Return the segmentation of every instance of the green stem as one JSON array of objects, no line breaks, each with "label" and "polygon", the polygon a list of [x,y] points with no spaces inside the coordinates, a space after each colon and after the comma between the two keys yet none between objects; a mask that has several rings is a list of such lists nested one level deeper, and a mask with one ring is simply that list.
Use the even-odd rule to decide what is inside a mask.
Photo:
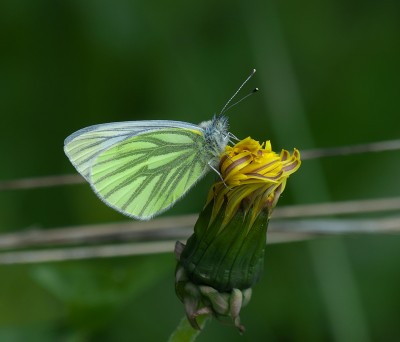
[{"label": "green stem", "polygon": [[203,329],[206,323],[209,319],[211,315],[201,315],[196,318],[196,320],[201,330],[197,330],[192,327],[186,317],[186,316],[182,318],[179,324],[175,330],[171,335],[168,342],[190,342],[194,341]]}]

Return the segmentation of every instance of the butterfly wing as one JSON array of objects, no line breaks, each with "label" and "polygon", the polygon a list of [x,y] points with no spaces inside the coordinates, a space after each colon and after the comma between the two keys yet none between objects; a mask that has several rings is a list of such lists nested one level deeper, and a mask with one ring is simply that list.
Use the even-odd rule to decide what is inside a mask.
[{"label": "butterfly wing", "polygon": [[89,131],[84,131],[66,142],[66,150],[77,169],[85,176],[100,199],[113,208],[129,216],[140,219],[145,220],[168,209],[192,187],[209,169],[208,162],[212,156],[206,146],[203,131],[197,126],[184,123],[165,121],[151,122],[145,121],[133,125],[130,129],[118,130],[111,135],[116,126],[96,127]]},{"label": "butterfly wing", "polygon": [[183,128],[194,130],[199,130],[198,126],[183,122],[178,121],[160,120],[149,120],[145,121],[135,121],[108,123],[90,126],[77,131],[66,138],[64,144],[64,150],[66,154],[79,173],[90,183],[90,169],[97,156],[112,146],[131,137],[150,131],[168,127]]}]

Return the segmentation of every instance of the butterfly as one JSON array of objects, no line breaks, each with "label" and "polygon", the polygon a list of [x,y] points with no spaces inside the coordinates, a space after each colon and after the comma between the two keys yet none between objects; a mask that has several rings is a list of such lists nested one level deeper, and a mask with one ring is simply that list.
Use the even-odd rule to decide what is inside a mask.
[{"label": "butterfly", "polygon": [[255,71],[251,74],[226,104],[220,114],[214,116],[211,120],[203,122],[198,125],[178,121],[162,120],[132,121],[101,124],[87,127],[77,131],[66,138],[64,144],[64,151],[76,169],[88,182],[97,196],[107,205],[130,217],[141,220],[147,220],[167,210],[181,198],[211,169],[216,171],[222,154],[233,135],[228,132],[228,119],[223,114],[228,104]]},{"label": "butterfly", "polygon": [[227,117],[223,116],[215,116],[212,120],[196,125],[178,121],[160,120],[121,122],[96,125],[81,129],[67,137],[64,144],[64,151],[79,173],[88,181],[96,195],[109,206],[126,215],[141,220],[147,220],[169,208],[189,190],[212,168],[216,168],[219,162],[219,158],[229,141]]}]

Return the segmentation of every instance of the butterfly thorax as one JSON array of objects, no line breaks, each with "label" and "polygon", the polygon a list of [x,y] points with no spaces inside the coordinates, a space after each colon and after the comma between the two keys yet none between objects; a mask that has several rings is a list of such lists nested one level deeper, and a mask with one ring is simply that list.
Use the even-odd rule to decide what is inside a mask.
[{"label": "butterfly thorax", "polygon": [[203,122],[199,125],[204,131],[204,137],[206,141],[206,145],[209,153],[214,157],[212,161],[209,161],[214,165],[218,164],[220,155],[223,153],[229,141],[228,126],[228,118],[222,115],[214,116],[212,120],[207,121]]}]

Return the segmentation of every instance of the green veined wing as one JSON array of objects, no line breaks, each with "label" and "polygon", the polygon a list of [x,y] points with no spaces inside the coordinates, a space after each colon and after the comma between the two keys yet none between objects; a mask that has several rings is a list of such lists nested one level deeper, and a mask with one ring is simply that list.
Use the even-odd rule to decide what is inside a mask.
[{"label": "green veined wing", "polygon": [[166,210],[188,191],[209,169],[208,162],[212,156],[205,148],[204,137],[202,133],[180,128],[163,129],[135,136],[125,140],[102,153],[97,157],[91,169],[91,186],[98,196],[110,206],[126,215],[141,219],[147,219]]},{"label": "green veined wing", "polygon": [[90,169],[97,156],[112,146],[131,137],[150,131],[168,127],[185,128],[195,130],[199,130],[198,126],[183,122],[162,120],[149,120],[145,121],[135,121],[108,123],[95,125],[78,130],[66,138],[64,144],[64,150],[66,154],[79,173],[90,183]]}]

